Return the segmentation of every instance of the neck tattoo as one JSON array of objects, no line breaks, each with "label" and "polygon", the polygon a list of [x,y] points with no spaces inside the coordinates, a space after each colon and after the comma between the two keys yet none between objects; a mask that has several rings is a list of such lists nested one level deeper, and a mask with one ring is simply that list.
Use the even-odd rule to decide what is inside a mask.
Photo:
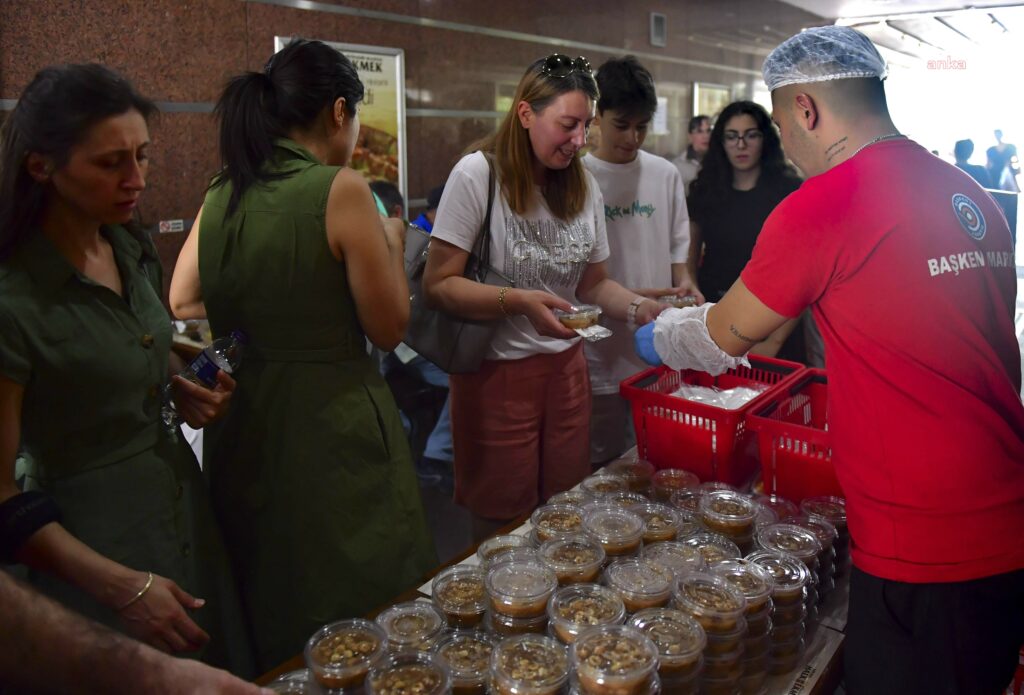
[{"label": "neck tattoo", "polygon": [[848,137],[845,136],[835,142],[826,149],[826,156],[828,161],[830,161],[836,156],[845,150]]},{"label": "neck tattoo", "polygon": [[861,145],[851,156],[851,158],[857,155],[861,151],[870,146],[882,141],[893,139],[906,138],[906,136],[896,132],[885,134],[877,137]]}]

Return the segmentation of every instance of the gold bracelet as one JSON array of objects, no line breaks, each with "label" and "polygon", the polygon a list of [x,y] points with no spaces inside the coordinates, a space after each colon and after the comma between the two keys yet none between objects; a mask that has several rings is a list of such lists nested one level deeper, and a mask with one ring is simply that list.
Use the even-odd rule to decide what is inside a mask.
[{"label": "gold bracelet", "polygon": [[499,292],[498,299],[499,306],[504,316],[509,316],[511,315],[508,310],[505,301],[505,297],[509,287],[502,287]]},{"label": "gold bracelet", "polygon": [[117,612],[121,612],[141,599],[146,594],[153,584],[154,576],[152,572],[150,571],[146,582],[144,586],[134,597],[117,609]]}]

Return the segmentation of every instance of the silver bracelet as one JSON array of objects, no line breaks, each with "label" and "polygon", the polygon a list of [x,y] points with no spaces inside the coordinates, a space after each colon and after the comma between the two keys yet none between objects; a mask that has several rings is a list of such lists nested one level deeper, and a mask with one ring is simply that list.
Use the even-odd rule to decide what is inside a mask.
[{"label": "silver bracelet", "polygon": [[636,328],[636,315],[639,306],[646,298],[639,295],[634,298],[627,309],[627,326],[632,330]]}]

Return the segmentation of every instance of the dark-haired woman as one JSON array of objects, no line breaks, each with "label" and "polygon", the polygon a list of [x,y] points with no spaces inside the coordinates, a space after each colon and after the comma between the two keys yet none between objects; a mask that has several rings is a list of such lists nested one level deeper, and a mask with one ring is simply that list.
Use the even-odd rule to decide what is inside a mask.
[{"label": "dark-haired woman", "polygon": [[[687,203],[691,220],[691,238],[688,264],[691,277],[696,277],[700,291],[709,302],[718,302],[737,279],[750,257],[764,221],[775,207],[802,183],[795,169],[786,161],[779,137],[766,110],[754,102],[740,101],[729,104],[717,118],[699,174],[691,186]],[[751,353],[807,362],[802,330],[795,330],[800,318],[787,323],[767,339],[753,348]]]},{"label": "dark-haired woman", "polygon": [[297,652],[308,637],[325,622],[363,614],[410,587],[435,561],[400,416],[386,385],[366,354],[365,337],[384,350],[391,350],[402,340],[409,311],[409,294],[403,267],[403,223],[380,218],[367,182],[346,166],[359,133],[357,106],[364,93],[354,67],[341,53],[317,41],[294,41],[273,57],[263,71],[234,77],[219,100],[220,146],[224,167],[211,186],[176,267],[171,288],[171,308],[181,318],[207,315],[215,336],[242,328],[250,339],[236,397],[226,418],[207,431],[204,457],[215,505],[239,579],[261,669],[270,668]]},{"label": "dark-haired woman", "polygon": [[[86,615],[123,630],[169,652],[187,652],[243,675],[252,675],[252,663],[235,588],[197,462],[182,437],[169,434],[160,421],[162,387],[169,377],[170,322],[161,300],[161,267],[150,237],[132,224],[134,209],[145,185],[149,139],[147,121],[155,108],[125,80],[100,65],[72,65],[42,70],[29,84],[4,124],[0,157],[0,561],[25,563],[31,580],[38,588]],[[225,411],[235,383],[225,374],[212,392],[175,377],[172,387],[178,410],[190,425],[201,426]],[[15,458],[19,448],[27,453],[24,492],[15,485]]]}]

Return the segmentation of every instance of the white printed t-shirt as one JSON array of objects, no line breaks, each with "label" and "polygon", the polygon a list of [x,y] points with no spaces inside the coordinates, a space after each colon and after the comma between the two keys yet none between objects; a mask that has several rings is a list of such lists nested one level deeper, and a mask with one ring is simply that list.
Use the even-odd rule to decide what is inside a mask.
[{"label": "white printed t-shirt", "polygon": [[[588,187],[588,194],[581,212],[569,221],[558,220],[549,210],[539,187],[535,187],[529,210],[521,216],[513,211],[499,189],[495,195],[491,215],[490,265],[513,281],[516,288],[548,291],[574,304],[579,303],[574,294],[588,264],[606,260],[609,254],[602,197],[594,177],[584,170]],[[450,174],[436,214],[432,236],[471,252],[486,214],[488,167],[485,157],[480,151],[462,157]],[[495,360],[519,359],[542,353],[553,354],[563,352],[580,339],[563,340],[540,336],[525,316],[517,315],[501,321],[487,358]],[[500,175],[495,167],[496,185],[500,185]]]},{"label": "white printed t-shirt", "polygon": [[[629,288],[672,288],[671,264],[686,262],[689,245],[689,219],[680,173],[670,161],[641,150],[632,162],[624,164],[609,163],[589,154],[582,161],[595,178],[602,193],[610,256],[607,264],[610,278]],[[603,317],[601,322],[614,333],[611,337],[585,346],[593,394],[601,395],[618,393],[620,381],[645,369],[647,365],[636,356],[632,333],[625,322]]]}]

